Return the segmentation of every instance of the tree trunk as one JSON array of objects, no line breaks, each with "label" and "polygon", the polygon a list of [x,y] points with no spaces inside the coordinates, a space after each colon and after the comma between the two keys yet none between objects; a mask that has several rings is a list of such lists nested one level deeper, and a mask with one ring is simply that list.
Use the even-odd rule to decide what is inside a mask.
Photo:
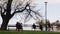
[{"label": "tree trunk", "polygon": [[[12,17],[11,16],[11,5],[13,0],[8,0],[8,2],[6,8],[8,9],[4,9],[4,12],[1,11],[1,16],[3,20],[1,27],[1,30],[7,30],[7,26],[9,21]],[[6,16],[5,14],[6,12]]]},{"label": "tree trunk", "polygon": [[4,18],[1,26],[1,30],[7,30],[7,27],[9,20],[5,19]]}]

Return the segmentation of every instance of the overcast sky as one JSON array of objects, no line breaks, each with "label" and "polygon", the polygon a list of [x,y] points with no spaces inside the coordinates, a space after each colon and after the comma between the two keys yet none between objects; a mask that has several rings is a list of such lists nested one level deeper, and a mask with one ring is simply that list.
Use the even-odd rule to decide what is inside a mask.
[{"label": "overcast sky", "polygon": [[[47,9],[48,7],[47,11],[47,15],[48,21],[49,19],[52,23],[53,22],[57,20],[60,20],[60,0],[32,0],[33,3],[38,4],[37,9],[39,8],[41,12],[41,13],[44,17],[45,9],[44,11],[45,5],[45,3],[43,2],[47,1],[48,2],[47,5]],[[16,18],[12,18],[9,23],[10,24],[15,24],[18,20],[19,22],[19,18],[21,17],[14,17]],[[36,21],[32,19],[28,22],[26,23],[34,23]],[[0,16],[0,23],[2,23],[2,20]],[[17,0],[17,1],[18,1],[19,0]],[[16,13],[16,15],[17,15],[17,14]]]}]

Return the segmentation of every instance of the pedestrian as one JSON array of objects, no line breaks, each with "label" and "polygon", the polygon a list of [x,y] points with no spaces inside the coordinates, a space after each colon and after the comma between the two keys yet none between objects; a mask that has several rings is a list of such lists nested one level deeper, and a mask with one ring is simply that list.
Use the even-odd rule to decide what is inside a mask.
[{"label": "pedestrian", "polygon": [[23,27],[21,22],[20,25],[20,30],[23,31]]},{"label": "pedestrian", "polygon": [[51,26],[49,20],[47,26],[48,24],[48,31],[50,31]]},{"label": "pedestrian", "polygon": [[16,30],[20,31],[19,30],[20,23],[18,21],[16,24]]},{"label": "pedestrian", "polygon": [[43,30],[43,20],[41,20],[41,22],[39,24],[39,28],[42,32]]},{"label": "pedestrian", "polygon": [[21,31],[19,30],[23,30],[22,25],[22,23],[17,22],[16,25],[16,30]]},{"label": "pedestrian", "polygon": [[54,25],[52,23],[51,26],[52,31],[55,31],[53,29]]},{"label": "pedestrian", "polygon": [[35,31],[36,28],[36,24],[35,26],[34,22],[32,26]]}]

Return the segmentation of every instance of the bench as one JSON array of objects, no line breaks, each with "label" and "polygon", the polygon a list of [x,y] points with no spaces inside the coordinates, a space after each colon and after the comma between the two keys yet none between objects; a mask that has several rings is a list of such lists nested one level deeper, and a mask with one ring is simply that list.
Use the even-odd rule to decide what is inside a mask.
[{"label": "bench", "polygon": [[8,29],[7,30],[11,29],[9,27],[17,27],[14,25],[15,26],[11,25],[10,25],[6,27],[8,27]]}]

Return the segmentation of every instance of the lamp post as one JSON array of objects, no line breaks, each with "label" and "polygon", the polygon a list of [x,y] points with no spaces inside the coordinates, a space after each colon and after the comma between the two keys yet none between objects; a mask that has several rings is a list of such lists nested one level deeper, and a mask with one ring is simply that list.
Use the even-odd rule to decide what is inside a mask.
[{"label": "lamp post", "polygon": [[47,32],[47,22],[46,24],[47,20],[46,22],[47,18],[47,2],[43,2],[45,3],[45,18],[46,30]]}]

